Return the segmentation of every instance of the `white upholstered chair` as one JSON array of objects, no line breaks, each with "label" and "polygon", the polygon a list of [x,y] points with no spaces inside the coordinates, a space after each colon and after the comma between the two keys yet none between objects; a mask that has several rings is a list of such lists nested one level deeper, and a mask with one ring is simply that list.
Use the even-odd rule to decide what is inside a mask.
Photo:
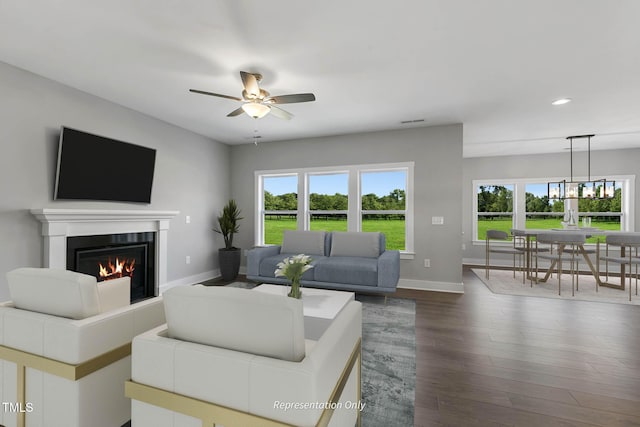
[{"label": "white upholstered chair", "polygon": [[19,404],[24,411],[0,411],[0,424],[9,427],[41,427],[54,426],[77,427],[118,427],[130,420],[130,401],[124,395],[124,381],[130,378],[131,365],[130,358],[131,341],[134,336],[164,323],[164,310],[161,298],[153,298],[131,305],[129,301],[130,288],[129,277],[97,283],[95,277],[70,271],[42,268],[20,268],[7,273],[11,301],[0,303],[0,372],[2,380],[0,401]]},{"label": "white upholstered chair", "polygon": [[[346,306],[317,341],[305,340],[302,302],[296,299],[244,289],[218,287],[189,286],[172,288],[163,294],[168,324],[134,338],[132,354],[132,380],[126,385],[126,395],[132,398],[132,425],[136,427],[246,426],[276,426],[280,425],[313,426],[319,425],[348,426],[359,425],[359,412],[356,406],[360,398],[360,350],[362,327],[361,304],[354,300]],[[326,409],[327,403],[335,402],[336,410]]]}]

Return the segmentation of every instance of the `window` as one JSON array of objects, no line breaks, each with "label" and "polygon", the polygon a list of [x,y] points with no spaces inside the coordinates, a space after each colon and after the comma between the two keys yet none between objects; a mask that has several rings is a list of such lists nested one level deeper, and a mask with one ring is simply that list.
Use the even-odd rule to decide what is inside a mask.
[{"label": "window", "polygon": [[385,234],[387,248],[404,250],[406,246],[406,188],[407,174],[406,170],[362,172],[360,176],[361,188],[361,231],[377,231]]},{"label": "window", "polygon": [[338,231],[347,231],[348,205],[348,173],[341,173],[337,174],[309,174],[309,218],[310,230]]},{"label": "window", "polygon": [[412,258],[413,252],[413,162],[388,164],[347,166],[332,168],[314,168],[279,171],[256,171],[256,245],[281,244],[283,231],[287,229],[336,231],[377,231],[385,233],[387,249],[401,249],[403,258]]},{"label": "window", "polygon": [[477,206],[477,214],[476,218],[477,230],[477,240],[486,240],[486,231],[490,229],[500,230],[508,232],[514,227],[513,214],[514,185],[478,185],[476,202]]},{"label": "window", "polygon": [[564,216],[564,202],[556,200],[550,201],[548,197],[548,184],[545,182],[538,182],[534,183],[525,183],[525,209],[526,215],[525,228],[540,229],[562,228],[561,222]]},{"label": "window", "polygon": [[263,243],[268,244],[281,244],[284,230],[290,229],[295,230],[297,227],[297,216],[298,204],[297,195],[298,177],[295,175],[284,175],[282,176],[267,176],[263,177],[262,184],[263,192],[262,196],[263,204],[262,215]]},{"label": "window", "polygon": [[[549,200],[546,179],[527,179],[525,180],[506,180],[474,181],[474,240],[485,240],[487,229],[497,229],[509,232],[511,228],[548,229],[561,228],[565,210],[565,201]],[[612,176],[616,183],[615,196],[610,199],[582,199],[573,201],[580,220],[586,217],[591,218],[591,227],[607,230],[633,231],[634,196],[624,197],[635,193],[635,176]],[[598,238],[591,238],[586,242],[595,242]]]}]

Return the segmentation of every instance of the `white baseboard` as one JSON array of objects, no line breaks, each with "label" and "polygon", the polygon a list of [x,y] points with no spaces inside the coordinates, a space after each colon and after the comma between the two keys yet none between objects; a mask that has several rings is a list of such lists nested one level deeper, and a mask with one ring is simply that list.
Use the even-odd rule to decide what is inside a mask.
[{"label": "white baseboard", "polygon": [[406,279],[400,278],[397,288],[420,290],[454,293],[464,293],[464,288],[463,283],[446,282],[428,281],[424,280]]},{"label": "white baseboard", "polygon": [[219,269],[217,269],[194,275],[178,279],[168,282],[164,284],[159,286],[159,293],[162,294],[167,290],[171,288],[176,286],[191,285],[200,282],[220,277],[220,273]]}]

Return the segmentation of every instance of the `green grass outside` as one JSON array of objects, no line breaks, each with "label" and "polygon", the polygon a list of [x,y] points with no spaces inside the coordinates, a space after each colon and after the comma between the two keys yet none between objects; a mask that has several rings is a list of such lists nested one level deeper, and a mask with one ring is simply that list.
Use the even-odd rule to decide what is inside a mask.
[{"label": "green grass outside", "polygon": [[[396,249],[403,250],[405,247],[405,221],[401,219],[364,219],[362,226],[362,231],[378,231],[384,233],[386,238],[386,245],[387,249]],[[297,225],[296,220],[291,218],[271,219],[267,218],[265,221],[265,243],[278,245],[282,243],[283,234],[284,230],[295,230]],[[311,230],[338,231],[347,231],[347,222],[345,219],[335,220],[323,220],[315,219],[311,221]]]},{"label": "green grass outside", "polygon": [[[478,221],[478,240],[486,240],[486,231],[490,229],[501,230],[509,233],[513,226],[511,218],[502,218],[498,219],[486,219]],[[562,228],[560,217],[550,219],[526,219],[526,229],[543,229]],[[602,230],[620,230],[620,223],[607,221],[596,221],[595,218],[592,222],[591,226]],[[599,237],[592,237],[587,239],[587,243],[596,243],[598,238]]]}]

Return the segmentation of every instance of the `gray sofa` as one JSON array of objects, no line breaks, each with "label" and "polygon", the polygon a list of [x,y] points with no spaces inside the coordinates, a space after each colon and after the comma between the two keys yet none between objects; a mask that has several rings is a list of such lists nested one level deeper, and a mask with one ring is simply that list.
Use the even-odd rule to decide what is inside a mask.
[{"label": "gray sofa", "polygon": [[279,246],[256,247],[248,251],[247,266],[247,279],[258,282],[280,284],[289,284],[285,277],[275,277],[276,265],[286,257],[302,253],[311,256],[313,268],[303,274],[301,285],[310,287],[371,293],[385,294],[395,292],[399,277],[399,250],[386,250],[384,234],[365,232],[336,232],[288,230],[284,232],[283,244]]}]

